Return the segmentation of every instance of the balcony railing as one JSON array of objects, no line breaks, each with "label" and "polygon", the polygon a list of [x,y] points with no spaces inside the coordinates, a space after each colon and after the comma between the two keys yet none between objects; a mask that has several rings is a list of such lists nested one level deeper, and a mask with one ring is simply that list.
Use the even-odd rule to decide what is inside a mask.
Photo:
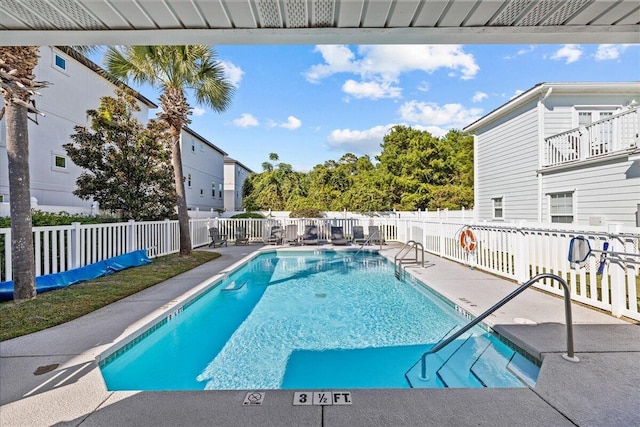
[{"label": "balcony railing", "polygon": [[597,157],[640,147],[640,108],[637,107],[587,125],[545,138],[545,155],[543,166],[548,167]]}]

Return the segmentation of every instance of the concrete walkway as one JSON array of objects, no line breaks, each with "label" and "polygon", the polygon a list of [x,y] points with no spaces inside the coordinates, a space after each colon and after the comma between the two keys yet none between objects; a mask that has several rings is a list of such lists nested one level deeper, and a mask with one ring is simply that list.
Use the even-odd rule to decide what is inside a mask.
[{"label": "concrete walkway", "polygon": [[[559,298],[529,289],[485,320],[495,330],[531,354],[544,360],[535,388],[503,389],[351,389],[352,405],[314,406],[293,406],[293,390],[267,390],[262,405],[243,405],[247,391],[149,392],[107,392],[95,358],[117,342],[129,339],[135,331],[165,315],[187,295],[206,285],[212,277],[228,269],[261,245],[254,245],[215,249],[223,256],[195,269],[73,321],[44,331],[0,343],[0,426],[258,426],[595,426],[638,426],[640,418],[640,326],[573,304],[575,331],[575,349],[580,363],[567,362],[560,356],[566,349],[563,301]],[[427,256],[431,265],[426,268],[410,268],[410,273],[419,277],[435,290],[472,314],[477,315],[515,289],[515,284],[434,256]],[[381,253],[392,258],[397,248],[388,245]]]}]

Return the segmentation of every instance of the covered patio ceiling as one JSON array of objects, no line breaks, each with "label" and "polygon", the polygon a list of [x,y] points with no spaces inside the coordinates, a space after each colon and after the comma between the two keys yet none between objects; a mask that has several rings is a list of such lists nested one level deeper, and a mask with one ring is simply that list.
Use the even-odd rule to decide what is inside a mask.
[{"label": "covered patio ceiling", "polygon": [[636,0],[1,0],[0,5],[0,45],[169,44],[323,44],[342,43],[365,44],[428,44],[451,43],[477,44],[494,43],[640,43],[640,1]]}]

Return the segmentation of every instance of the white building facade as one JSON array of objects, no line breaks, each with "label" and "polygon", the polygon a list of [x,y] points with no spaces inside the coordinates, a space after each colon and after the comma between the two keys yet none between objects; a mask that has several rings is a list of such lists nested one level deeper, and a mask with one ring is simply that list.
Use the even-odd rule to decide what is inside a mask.
[{"label": "white building facade", "polygon": [[224,162],[224,205],[225,211],[239,211],[243,210],[243,197],[242,188],[245,181],[252,172],[249,168],[236,160],[229,157],[225,157]]},{"label": "white building facade", "polygon": [[475,219],[479,221],[520,221],[570,223],[588,225],[620,224],[639,227],[640,215],[640,82],[621,82],[617,83],[544,83],[537,85],[463,129],[474,134],[474,159]]},{"label": "white building facade", "polygon": [[[44,46],[40,50],[40,60],[34,72],[38,81],[47,81],[51,84],[40,91],[41,96],[34,97],[38,109],[47,116],[37,118],[38,124],[29,121],[29,152],[31,195],[41,205],[77,207],[91,207],[92,201],[79,198],[72,194],[76,187],[76,180],[83,170],[75,165],[66,154],[63,145],[70,142],[75,126],[90,126],[86,112],[99,106],[100,97],[115,96],[116,84],[99,74],[100,67],[69,49]],[[5,202],[9,202],[9,189],[6,144],[6,120],[1,120],[0,125],[0,194]],[[137,95],[140,110],[135,116],[144,124],[148,119],[149,110],[158,106],[141,95]]]},{"label": "white building facade", "polygon": [[[29,121],[31,199],[37,202],[36,208],[42,207],[49,211],[94,212],[92,200],[82,200],[73,194],[82,169],[74,164],[66,154],[63,145],[71,141],[70,135],[74,133],[74,126],[91,126],[85,111],[98,108],[101,96],[115,96],[116,83],[107,78],[105,72],[99,66],[69,48],[43,46],[40,50],[40,60],[35,72],[38,80],[52,83],[46,88],[41,90],[41,96],[35,97],[36,105],[46,116],[37,118],[38,124]],[[185,186],[188,209],[211,211],[224,209],[224,158],[226,153],[189,128],[184,128],[181,135],[183,170],[185,177]],[[0,125],[0,202],[10,202],[6,142],[6,120],[1,120]],[[150,110],[157,108],[155,104],[140,94],[136,94],[140,110],[135,116],[143,125],[148,122]],[[8,212],[8,207],[2,204],[2,212]]]},{"label": "white building facade", "polygon": [[224,211],[224,160],[226,153],[189,128],[184,127],[181,136],[181,144],[185,191],[188,209],[204,211]]}]

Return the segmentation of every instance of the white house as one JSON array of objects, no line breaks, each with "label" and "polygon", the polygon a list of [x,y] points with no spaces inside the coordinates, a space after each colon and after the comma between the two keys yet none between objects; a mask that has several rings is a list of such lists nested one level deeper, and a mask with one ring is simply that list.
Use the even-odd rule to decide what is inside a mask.
[{"label": "white house", "polygon": [[[47,116],[37,118],[38,124],[29,121],[29,149],[31,196],[37,199],[38,204],[71,207],[91,207],[92,202],[80,199],[72,194],[76,186],[75,182],[82,170],[71,162],[62,146],[71,141],[70,135],[74,133],[74,126],[90,126],[86,111],[98,107],[100,98],[104,96],[114,96],[116,84],[105,77],[104,71],[92,62],[69,48],[41,47],[38,66],[34,69],[37,80],[50,82],[49,86],[40,91],[41,95],[34,97],[37,108]],[[0,125],[0,194],[4,202],[9,201],[9,189],[6,144],[6,120],[1,120]],[[144,123],[148,120],[149,110],[157,107],[154,103],[137,93],[140,110],[137,114],[137,119]]]},{"label": "white house", "polygon": [[[39,206],[56,206],[60,210],[77,211],[79,207],[90,212],[92,200],[83,200],[73,195],[77,179],[82,171],[67,156],[62,144],[68,143],[76,125],[89,126],[86,111],[98,107],[100,98],[104,96],[115,96],[116,85],[126,86],[109,79],[101,67],[69,48],[61,47],[41,47],[40,60],[35,72],[37,80],[51,82],[50,86],[40,91],[42,96],[36,98],[36,105],[47,117],[38,117],[38,124],[29,123],[31,196],[36,199]],[[181,136],[183,169],[185,176],[185,186],[188,208],[208,211],[224,208],[224,157],[226,153],[192,130],[185,127]],[[1,120],[0,125],[0,201],[9,202],[9,189],[6,144],[6,120]],[[140,94],[136,94],[141,109],[136,115],[141,123],[147,123],[150,110],[157,108],[155,104]]]},{"label": "white house", "polygon": [[224,159],[227,153],[214,145],[191,129],[184,127],[181,136],[181,143],[183,170],[187,205],[189,210],[196,210],[207,211],[224,209],[224,180],[225,176]]},{"label": "white house", "polygon": [[250,169],[238,161],[229,157],[225,157],[224,162],[224,174],[225,178],[224,183],[224,207],[226,211],[237,211],[242,210],[242,203],[243,199],[242,188],[245,181],[252,172]]},{"label": "white house", "polygon": [[540,83],[463,129],[474,134],[474,163],[475,211],[476,220],[553,222],[597,225],[612,224],[640,226],[640,82],[601,83]]}]

